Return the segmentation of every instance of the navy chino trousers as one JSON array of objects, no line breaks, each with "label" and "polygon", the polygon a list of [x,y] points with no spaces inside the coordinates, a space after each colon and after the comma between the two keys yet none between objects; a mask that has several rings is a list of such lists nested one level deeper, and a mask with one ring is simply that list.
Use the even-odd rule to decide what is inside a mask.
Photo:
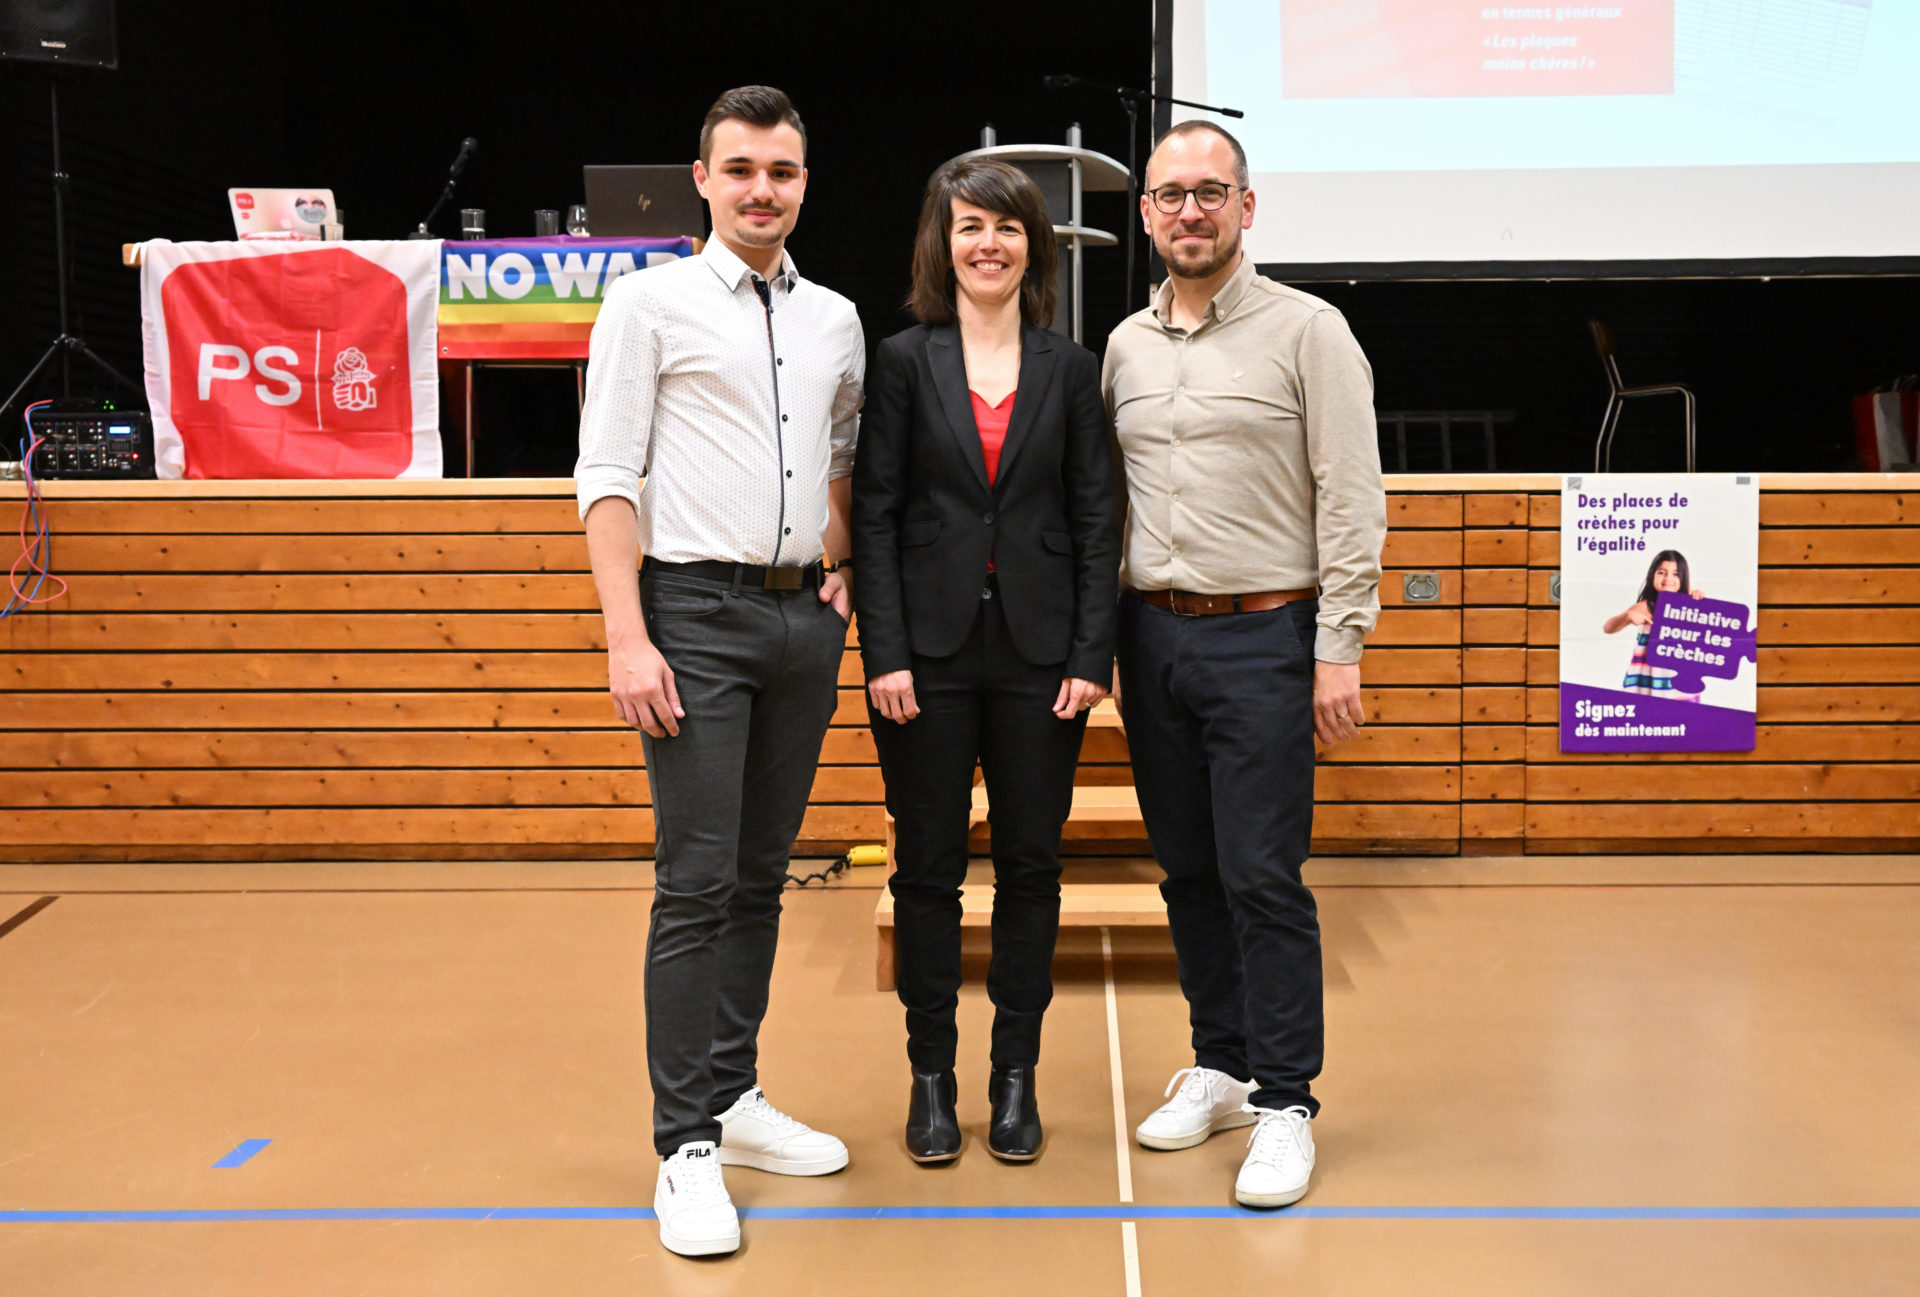
[{"label": "navy chino trousers", "polygon": [[1196,1064],[1255,1081],[1254,1106],[1277,1109],[1299,1104],[1317,1114],[1311,1084],[1321,1070],[1324,1048],[1322,953],[1315,902],[1301,875],[1310,848],[1315,760],[1311,709],[1317,600],[1301,600],[1262,612],[1184,617],[1122,592],[1117,651],[1126,728],[1142,815],[1158,862],[1183,993],[1188,1002]]}]

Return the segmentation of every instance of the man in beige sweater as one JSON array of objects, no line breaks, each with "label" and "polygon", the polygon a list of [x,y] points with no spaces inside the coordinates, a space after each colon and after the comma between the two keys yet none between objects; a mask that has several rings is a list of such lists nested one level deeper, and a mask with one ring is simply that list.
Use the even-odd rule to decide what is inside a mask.
[{"label": "man in beige sweater", "polygon": [[1368,363],[1341,314],[1325,302],[1257,275],[1242,246],[1256,209],[1244,151],[1233,137],[1207,121],[1175,126],[1149,158],[1141,217],[1171,275],[1149,308],[1126,319],[1109,338],[1103,384],[1124,464],[1128,505],[1123,550],[1118,676],[1141,810],[1156,855],[1190,1017],[1195,1065],[1175,1073],[1168,1102],[1140,1123],[1136,1136],[1146,1148],[1190,1148],[1220,1129],[1256,1124],[1235,1190],[1242,1205],[1283,1207],[1306,1194],[1313,1166],[1311,1083],[1321,1070],[1324,1031],[1320,940],[1314,900],[1301,878],[1312,830],[1315,733],[1330,745],[1352,737],[1363,722],[1359,666],[1365,634],[1376,624],[1385,509]]}]

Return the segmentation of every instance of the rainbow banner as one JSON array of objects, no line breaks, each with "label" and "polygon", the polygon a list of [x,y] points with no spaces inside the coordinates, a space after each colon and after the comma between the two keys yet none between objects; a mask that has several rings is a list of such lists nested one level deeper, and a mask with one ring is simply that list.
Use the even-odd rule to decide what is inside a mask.
[{"label": "rainbow banner", "polygon": [[697,253],[697,241],[692,238],[585,238],[564,236],[445,242],[442,246],[438,312],[438,355],[443,359],[585,359],[590,335],[606,288],[621,275]]}]

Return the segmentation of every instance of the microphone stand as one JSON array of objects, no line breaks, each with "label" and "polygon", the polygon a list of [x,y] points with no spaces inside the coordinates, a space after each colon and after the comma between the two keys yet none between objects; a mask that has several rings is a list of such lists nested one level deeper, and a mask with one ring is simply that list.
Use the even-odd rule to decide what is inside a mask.
[{"label": "microphone stand", "polygon": [[416,230],[407,235],[408,239],[427,239],[432,238],[429,228],[431,222],[442,208],[453,196],[457,180],[468,160],[477,150],[477,143],[470,138],[463,142],[461,149],[450,169],[448,179],[442,192]]},{"label": "microphone stand", "polygon": [[1132,290],[1135,257],[1135,234],[1139,224],[1139,198],[1140,180],[1137,169],[1138,114],[1143,103],[1154,103],[1187,106],[1237,119],[1245,117],[1243,110],[1206,104],[1135,88],[1114,85],[1073,75],[1061,75],[1042,79],[1051,88],[1079,88],[1117,95],[1128,119],[1128,190],[1129,208],[1125,257],[1125,307],[1130,313],[1133,307]]}]

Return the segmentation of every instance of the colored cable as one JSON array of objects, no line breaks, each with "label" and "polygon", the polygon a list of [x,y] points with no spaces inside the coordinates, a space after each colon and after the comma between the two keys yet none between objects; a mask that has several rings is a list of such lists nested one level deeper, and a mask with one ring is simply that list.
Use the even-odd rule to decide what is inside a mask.
[{"label": "colored cable", "polygon": [[[30,416],[37,410],[50,405],[51,401],[41,401],[28,406],[23,413],[27,431],[22,441],[22,469],[26,487],[26,499],[18,531],[22,551],[9,568],[10,599],[0,613],[0,618],[9,617],[29,607],[55,601],[67,594],[67,583],[51,571],[51,530],[44,511],[44,501],[33,473],[33,455],[46,438],[34,438]],[[48,581],[52,581],[58,588],[54,593],[42,595]],[[22,566],[26,569],[23,583]]]}]

